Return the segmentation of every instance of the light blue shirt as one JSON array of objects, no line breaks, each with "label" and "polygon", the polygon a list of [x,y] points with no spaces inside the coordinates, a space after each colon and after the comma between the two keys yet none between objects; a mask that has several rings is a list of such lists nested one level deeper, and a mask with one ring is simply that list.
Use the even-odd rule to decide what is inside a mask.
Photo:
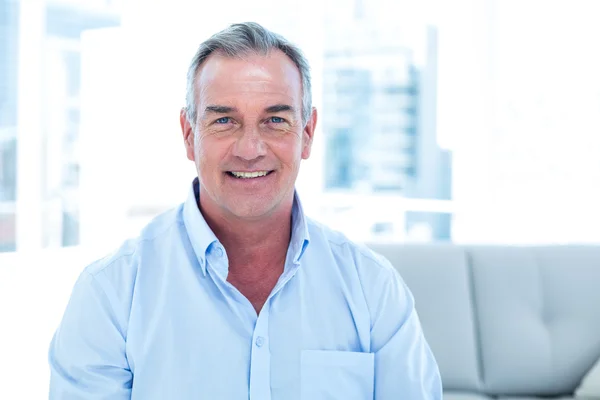
[{"label": "light blue shirt", "polygon": [[291,237],[284,271],[258,316],[250,302],[227,281],[228,267],[227,253],[203,218],[197,205],[197,179],[185,204],[154,219],[137,239],[128,241],[115,253],[88,266],[78,279],[60,325],[50,345],[49,358],[51,370],[50,399],[108,399],[163,400],[167,399],[252,400],[386,399],[393,400],[443,399],[437,365],[423,335],[411,294],[391,264],[382,257],[306,217],[297,196],[294,202]]}]

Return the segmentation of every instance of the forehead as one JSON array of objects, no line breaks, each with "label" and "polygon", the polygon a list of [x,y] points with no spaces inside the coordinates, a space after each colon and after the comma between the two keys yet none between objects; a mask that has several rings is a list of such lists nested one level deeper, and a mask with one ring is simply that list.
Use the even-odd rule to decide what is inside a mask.
[{"label": "forehead", "polygon": [[199,69],[195,85],[196,94],[200,103],[225,101],[231,103],[237,100],[252,99],[256,100],[297,102],[301,101],[302,89],[300,72],[291,59],[279,50],[273,50],[266,55],[250,54],[240,58],[228,57],[218,53],[211,54]]}]

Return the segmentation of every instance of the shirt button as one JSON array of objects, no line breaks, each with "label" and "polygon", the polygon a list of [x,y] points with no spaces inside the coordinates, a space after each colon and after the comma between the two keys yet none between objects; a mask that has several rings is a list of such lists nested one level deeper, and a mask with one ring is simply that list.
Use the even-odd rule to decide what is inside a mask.
[{"label": "shirt button", "polygon": [[260,336],[258,338],[257,336],[255,343],[257,347],[262,347],[264,343],[264,338]]},{"label": "shirt button", "polygon": [[216,253],[218,257],[222,257],[223,255],[223,249],[221,247],[217,247],[216,249]]}]

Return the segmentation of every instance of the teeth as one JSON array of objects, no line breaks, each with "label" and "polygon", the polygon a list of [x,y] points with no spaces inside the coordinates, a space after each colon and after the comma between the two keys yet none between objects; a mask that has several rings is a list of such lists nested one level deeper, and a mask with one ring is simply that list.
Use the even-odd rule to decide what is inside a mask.
[{"label": "teeth", "polygon": [[261,177],[267,175],[268,171],[264,171],[244,172],[237,172],[233,171],[231,172],[235,177],[239,178],[243,178],[247,179],[250,178]]}]

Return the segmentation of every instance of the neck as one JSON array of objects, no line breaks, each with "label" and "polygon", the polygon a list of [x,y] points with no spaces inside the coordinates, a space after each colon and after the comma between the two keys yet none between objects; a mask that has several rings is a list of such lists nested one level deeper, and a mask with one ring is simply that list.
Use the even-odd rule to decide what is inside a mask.
[{"label": "neck", "polygon": [[247,266],[249,261],[261,261],[260,263],[284,259],[291,237],[293,196],[287,207],[264,218],[247,220],[222,213],[215,213],[206,209],[200,201],[200,209],[209,226],[226,249],[231,268],[236,265],[238,260]]}]

